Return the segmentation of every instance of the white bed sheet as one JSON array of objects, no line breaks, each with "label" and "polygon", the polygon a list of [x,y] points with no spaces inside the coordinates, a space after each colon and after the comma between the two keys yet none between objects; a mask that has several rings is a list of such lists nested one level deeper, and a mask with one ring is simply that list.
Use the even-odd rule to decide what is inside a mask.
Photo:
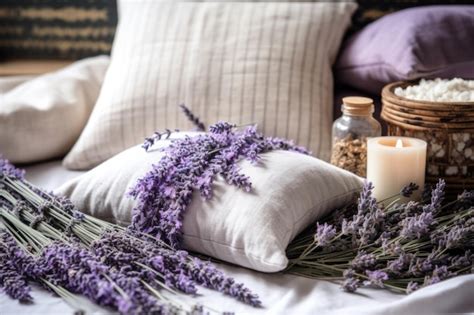
[{"label": "white bed sheet", "polygon": [[[237,314],[430,314],[453,313],[474,313],[474,275],[467,275],[454,278],[418,291],[408,296],[392,293],[386,290],[368,289],[362,289],[354,294],[342,292],[338,284],[325,281],[308,279],[292,275],[274,274],[266,274],[232,266],[220,265],[221,268],[238,281],[244,283],[262,298],[263,308],[257,309],[247,306],[219,293],[204,289],[200,289],[200,295],[195,299],[189,298],[189,302],[198,302],[220,311],[233,311]],[[33,287],[33,295],[36,301],[31,305],[21,305],[16,301],[11,300],[5,294],[0,294],[0,314],[73,314],[73,308],[58,298],[38,287]],[[56,161],[32,166],[27,168],[27,179],[38,185],[48,189],[53,189],[67,180],[82,173],[68,171],[61,167],[60,161]],[[89,314],[106,314],[111,312],[96,306],[84,299],[80,306]]]}]

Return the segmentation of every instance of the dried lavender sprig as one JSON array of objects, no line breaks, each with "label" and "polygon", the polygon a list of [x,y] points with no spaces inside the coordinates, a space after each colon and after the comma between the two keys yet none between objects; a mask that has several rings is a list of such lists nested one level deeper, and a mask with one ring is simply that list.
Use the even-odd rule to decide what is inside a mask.
[{"label": "dried lavender sprig", "polygon": [[[37,232],[14,217],[6,216],[13,221],[7,222],[12,224],[21,231],[26,238],[32,241],[39,237],[40,250],[36,250],[39,256],[35,258],[24,254],[18,255],[20,251],[15,251],[16,255],[12,258],[14,262],[29,279],[45,283],[50,287],[52,285],[70,290],[73,292],[83,294],[100,305],[111,306],[124,314],[159,313],[165,308],[173,309],[173,305],[163,305],[144,288],[140,285],[132,285],[140,282],[135,275],[126,275],[122,272],[115,272],[113,266],[105,265],[87,249],[78,244],[71,243],[51,242],[44,238]],[[109,280],[115,281],[113,285]]]},{"label": "dried lavender sprig", "polygon": [[206,287],[212,289],[222,292],[255,307],[261,307],[262,303],[259,299],[258,295],[254,294],[241,283],[236,283],[234,279],[227,277],[212,264],[207,262],[205,263],[198,259],[194,259],[191,270],[191,274],[193,278]]},{"label": "dried lavender sprig", "polygon": [[413,193],[413,192],[419,189],[419,185],[415,184],[417,183],[411,183],[403,188],[402,189],[400,193],[401,196],[409,198],[407,197],[410,197]]},{"label": "dried lavender sprig", "polygon": [[[142,145],[146,152],[147,151],[158,141],[164,139],[168,140],[173,132],[169,129],[165,129],[165,131],[160,133],[160,132],[157,131],[150,137],[145,138],[144,142]],[[179,130],[177,128],[174,132],[179,132]]]},{"label": "dried lavender sprig", "polygon": [[13,256],[22,255],[22,251],[21,250],[11,236],[6,230],[0,228],[0,289],[3,289],[7,295],[14,299],[20,300],[22,302],[31,302],[33,299],[31,295],[31,288],[28,284],[27,280],[18,268],[18,267],[14,262],[16,258]]},{"label": "dried lavender sprig", "polygon": [[[147,242],[132,235],[126,235],[117,233],[111,233],[99,240],[96,245],[100,246],[94,250],[100,252],[100,256],[111,256],[106,253],[112,249],[116,249],[121,253],[125,253],[129,255],[129,259],[133,258],[135,261],[142,262],[139,266],[149,266],[160,273],[165,277],[171,271],[178,272],[179,278],[167,279],[170,286],[186,292],[195,293],[194,283],[216,290],[234,297],[253,306],[257,306],[262,305],[258,297],[242,284],[238,283],[221,272],[212,264],[208,262],[203,262],[199,259],[191,256],[185,251],[173,251],[167,248],[159,247],[153,242]],[[227,282],[230,286],[225,285]]]},{"label": "dried lavender sprig", "polygon": [[179,106],[187,118],[192,122],[195,127],[196,131],[205,131],[206,129],[205,125],[204,124],[188,107],[183,104],[180,104]]}]

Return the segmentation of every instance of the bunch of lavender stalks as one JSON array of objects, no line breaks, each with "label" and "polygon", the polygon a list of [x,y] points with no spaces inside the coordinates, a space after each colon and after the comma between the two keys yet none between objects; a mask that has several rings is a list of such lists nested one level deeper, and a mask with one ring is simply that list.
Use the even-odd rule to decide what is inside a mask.
[{"label": "bunch of lavender stalks", "polygon": [[[322,223],[319,222],[296,238],[288,247],[287,252],[290,262],[286,272],[310,278],[334,280],[342,280],[342,287],[345,291],[354,292],[360,287],[376,287],[389,289],[397,292],[410,293],[418,289],[461,274],[473,273],[474,249],[474,191],[465,191],[454,201],[443,203],[445,184],[443,180],[439,181],[434,189],[424,189],[422,201],[401,202],[401,197],[408,197],[418,188],[415,184],[411,184],[401,190],[398,195],[379,201],[372,197],[373,185],[366,182],[357,202],[335,212]],[[394,198],[392,202],[384,207],[384,203]]]},{"label": "bunch of lavender stalks", "polygon": [[0,230],[0,289],[13,298],[25,302],[32,302],[29,282],[36,282],[60,296],[75,309],[81,309],[74,294],[81,294],[98,304],[118,311],[123,314],[196,314],[217,312],[210,308],[188,302],[183,295],[196,295],[198,285],[216,290],[256,307],[261,305],[258,296],[220,271],[212,264],[192,256],[185,251],[173,249],[163,242],[146,234],[127,229],[84,214],[76,210],[69,200],[57,197],[33,186],[24,179],[22,171],[15,168],[6,160],[0,159],[0,221],[3,226]]}]

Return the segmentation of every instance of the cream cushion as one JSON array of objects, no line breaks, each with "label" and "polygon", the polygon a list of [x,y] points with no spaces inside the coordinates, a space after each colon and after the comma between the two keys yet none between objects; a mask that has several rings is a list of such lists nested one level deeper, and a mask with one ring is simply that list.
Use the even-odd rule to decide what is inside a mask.
[{"label": "cream cushion", "polygon": [[135,0],[119,0],[119,24],[113,45],[112,58],[98,101],[84,131],[64,161],[66,167],[74,169],[89,169],[123,150],[139,143],[155,130],[167,128],[172,129],[189,130],[191,126],[177,106],[183,102],[208,125],[223,120],[238,124],[257,123],[265,134],[293,139],[298,144],[308,147],[315,156],[327,160],[330,152],[330,130],[332,122],[333,80],[331,69],[344,33],[357,4],[349,2],[303,2],[279,3],[159,1]]},{"label": "cream cushion", "polygon": [[71,148],[81,133],[87,121],[99,94],[100,89],[109,61],[109,56],[99,56],[78,61],[67,67],[58,71],[33,78],[16,77],[0,79],[0,154],[14,163],[22,163],[39,161],[64,156]]}]

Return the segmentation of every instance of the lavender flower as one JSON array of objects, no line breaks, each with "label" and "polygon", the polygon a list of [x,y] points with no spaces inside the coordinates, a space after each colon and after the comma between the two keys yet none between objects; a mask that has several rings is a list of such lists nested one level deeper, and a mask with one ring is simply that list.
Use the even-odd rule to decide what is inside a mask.
[{"label": "lavender flower", "polygon": [[373,271],[367,270],[366,273],[369,279],[365,285],[373,285],[382,288],[384,287],[383,282],[389,279],[388,275],[385,271],[377,270]]},{"label": "lavender flower", "polygon": [[415,291],[419,289],[419,284],[417,282],[411,281],[410,281],[407,286],[406,288],[406,292],[409,294],[414,292]]},{"label": "lavender flower", "polygon": [[465,250],[467,251],[463,254],[465,255],[458,255],[449,257],[450,265],[455,268],[463,268],[468,266],[472,266],[474,262],[474,254],[471,253],[471,250]]},{"label": "lavender flower", "polygon": [[243,284],[237,283],[231,278],[226,276],[209,263],[204,263],[196,258],[192,263],[191,274],[192,278],[197,281],[202,285],[208,288],[214,289],[224,293],[255,307],[261,307],[261,302],[256,294],[254,294],[248,289],[243,286]]},{"label": "lavender flower", "polygon": [[342,289],[347,292],[355,292],[360,285],[361,285],[361,281],[356,278],[346,278],[342,284]]},{"label": "lavender flower", "polygon": [[425,206],[423,210],[426,212],[436,212],[440,208],[442,203],[444,199],[445,192],[444,192],[446,185],[445,181],[443,179],[439,179],[438,183],[437,183],[435,188],[431,193],[431,203]]},{"label": "lavender flower", "polygon": [[231,124],[227,122],[221,121],[220,121],[215,124],[210,126],[209,129],[209,131],[210,133],[216,135],[214,136],[219,136],[219,135],[227,132],[231,132],[234,127],[235,129],[236,125],[235,124]]},{"label": "lavender flower", "polygon": [[432,226],[435,222],[432,212],[425,212],[418,215],[414,215],[416,216],[406,218],[402,223],[403,228],[401,232],[402,236],[408,239],[419,238],[428,234]]},{"label": "lavender flower", "polygon": [[374,188],[373,184],[370,182],[366,181],[363,186],[358,202],[358,214],[361,215],[371,211],[375,206],[376,208],[376,201],[372,196],[372,192]]},{"label": "lavender flower", "polygon": [[432,274],[425,277],[424,285],[426,286],[428,285],[435,284],[451,276],[451,273],[448,271],[447,266],[436,266],[433,271]]},{"label": "lavender flower", "polygon": [[361,282],[355,275],[355,271],[352,269],[346,269],[343,273],[344,281],[341,287],[344,291],[349,292],[354,292],[358,289],[357,288],[361,286]]},{"label": "lavender flower", "polygon": [[474,191],[469,191],[465,190],[459,195],[458,195],[457,199],[461,204],[463,206],[467,208],[467,207],[471,207],[474,206]]},{"label": "lavender flower", "polygon": [[404,197],[410,197],[413,193],[415,191],[419,189],[419,186],[415,183],[410,183],[410,184],[404,187],[400,192],[400,194]]},{"label": "lavender flower", "polygon": [[365,251],[360,251],[357,255],[350,263],[351,268],[352,268],[357,271],[362,271],[367,269],[368,268],[373,268],[376,263],[376,259],[375,255],[366,253]]},{"label": "lavender flower", "polygon": [[[100,239],[93,243],[92,248],[94,254],[107,264],[115,267],[124,275],[135,276],[139,275],[145,279],[148,283],[153,283],[157,280],[164,281],[167,286],[174,288],[189,294],[194,294],[197,292],[196,283],[192,281],[186,273],[186,270],[181,267],[188,253],[184,255],[149,244],[145,244],[138,240],[130,239],[130,236],[120,233],[106,233]],[[154,270],[143,270],[142,265],[151,267]]]},{"label": "lavender flower", "polygon": [[0,289],[3,289],[7,295],[14,299],[20,300],[22,302],[32,302],[31,289],[28,284],[26,279],[18,268],[15,262],[23,258],[25,254],[18,246],[11,236],[4,230],[0,230]]},{"label": "lavender flower", "polygon": [[88,250],[76,244],[64,244],[55,242],[44,248],[36,263],[40,267],[38,271],[30,276],[45,278],[55,285],[59,285],[75,293],[82,294],[100,305],[113,307],[123,314],[149,314],[162,313],[168,306],[161,303],[142,285],[143,275],[118,266],[105,264],[102,259],[98,257]]},{"label": "lavender flower", "polygon": [[[239,283],[228,277],[209,262],[203,262],[199,259],[190,257],[187,252],[170,250],[142,240],[120,233],[107,233],[99,240],[94,243],[92,247],[95,253],[100,257],[107,257],[106,261],[117,267],[124,266],[130,266],[129,270],[141,270],[140,266],[134,267],[130,265],[130,262],[136,261],[153,268],[157,272],[164,278],[167,284],[171,287],[187,293],[196,293],[196,285],[200,285],[224,293],[253,306],[259,306],[261,303],[256,295]],[[154,280],[156,274],[148,275],[148,280]]]},{"label": "lavender flower", "polygon": [[0,178],[4,176],[10,177],[15,179],[22,180],[24,177],[25,172],[23,170],[15,168],[7,159],[3,159],[1,155],[0,156]]},{"label": "lavender flower", "polygon": [[430,200],[431,200],[432,189],[433,189],[432,185],[426,184],[425,183],[422,193],[422,202],[426,202]]},{"label": "lavender flower", "polygon": [[452,248],[462,247],[464,243],[462,241],[470,235],[472,236],[472,235],[474,231],[474,226],[468,227],[459,226],[455,226],[451,229],[450,229],[446,235],[446,239],[445,248],[449,249]]},{"label": "lavender flower", "polygon": [[396,256],[400,255],[402,252],[403,251],[401,246],[400,241],[396,240],[392,240],[388,238],[384,239],[382,239],[382,242],[381,247],[384,254]]},{"label": "lavender flower", "polygon": [[315,237],[315,241],[317,242],[318,246],[324,246],[328,245],[335,236],[336,235],[336,231],[334,227],[333,226],[326,223],[320,225],[317,221],[317,225]]},{"label": "lavender flower", "polygon": [[403,213],[404,217],[408,217],[421,212],[422,211],[422,207],[421,207],[419,202],[413,201],[409,201],[407,204],[403,205],[401,205],[400,212],[401,213]]},{"label": "lavender flower", "polygon": [[429,272],[433,271],[433,263],[431,259],[429,258],[424,259],[420,258],[415,258],[417,259],[413,259],[410,263],[408,274],[410,274],[415,277],[418,277],[424,275]]},{"label": "lavender flower", "polygon": [[386,268],[389,273],[395,275],[401,275],[404,270],[408,269],[409,265],[413,258],[413,256],[414,255],[403,252],[395,259],[387,262],[387,266]]},{"label": "lavender flower", "polygon": [[162,139],[162,138],[167,139],[169,139],[172,133],[172,131],[168,129],[165,129],[165,132],[161,133],[159,132],[155,132],[153,135],[153,136],[145,138],[144,142],[142,146],[145,150],[146,151],[148,151],[154,144],[156,142]]},{"label": "lavender flower", "polygon": [[194,125],[196,130],[199,131],[205,131],[206,128],[205,127],[204,123],[200,121],[200,119],[192,113],[190,109],[185,106],[184,104],[180,104],[179,106],[182,110],[185,115]]}]

